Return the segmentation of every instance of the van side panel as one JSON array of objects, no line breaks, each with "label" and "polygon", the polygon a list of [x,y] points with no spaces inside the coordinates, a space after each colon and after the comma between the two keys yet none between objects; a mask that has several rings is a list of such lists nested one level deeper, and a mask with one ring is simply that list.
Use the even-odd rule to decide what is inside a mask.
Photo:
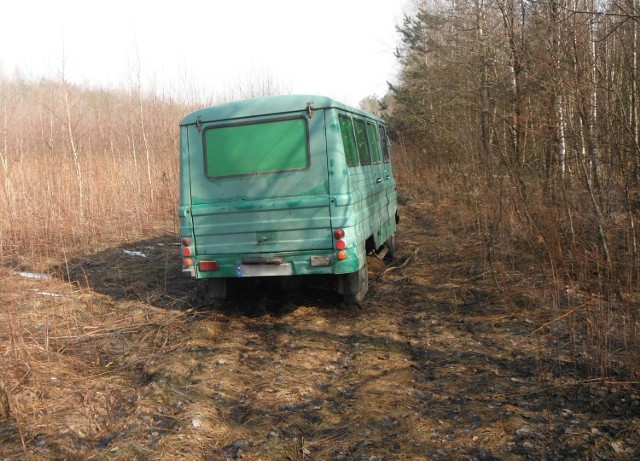
[{"label": "van side panel", "polygon": [[398,210],[398,201],[397,186],[392,167],[390,155],[390,144],[387,136],[385,127],[382,125],[378,125],[379,139],[384,154],[383,157],[383,173],[385,182],[385,186],[387,198],[388,216],[393,222],[388,223],[388,225],[392,230],[388,231],[389,235],[395,232],[396,222],[396,218]]},{"label": "van side panel", "polygon": [[338,111],[334,109],[325,110],[328,168],[331,209],[331,229],[344,229],[347,255],[347,259],[340,261],[335,259],[332,271],[336,274],[353,273],[363,266],[366,260],[366,251],[362,237],[362,232],[354,214],[357,207],[353,198],[350,194],[350,180],[344,147],[342,140],[339,123]]},{"label": "van side panel", "polygon": [[331,199],[331,207],[332,227],[345,229],[347,249],[352,251],[354,259],[349,258],[336,264],[335,273],[350,273],[360,268],[366,261],[366,241],[371,238],[376,249],[388,239],[395,230],[395,221],[391,221],[389,214],[389,205],[382,163],[348,167],[340,131],[339,114],[362,119],[356,115],[334,109],[327,111],[327,136]]}]

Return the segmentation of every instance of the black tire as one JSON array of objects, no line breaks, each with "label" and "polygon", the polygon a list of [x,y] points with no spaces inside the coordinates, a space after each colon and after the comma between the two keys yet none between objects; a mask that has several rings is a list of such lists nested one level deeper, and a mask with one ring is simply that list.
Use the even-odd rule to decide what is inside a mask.
[{"label": "black tire", "polygon": [[227,299],[228,293],[227,278],[213,278],[209,279],[208,278],[207,293],[208,298],[214,301],[222,301]]},{"label": "black tire", "polygon": [[366,260],[362,267],[357,271],[353,273],[339,275],[338,288],[339,293],[341,294],[346,302],[358,302],[364,299],[368,291],[368,265]]},{"label": "black tire", "polygon": [[395,233],[394,233],[385,241],[384,245],[387,249],[387,252],[384,258],[385,261],[390,262],[394,261],[396,257],[396,242]]}]

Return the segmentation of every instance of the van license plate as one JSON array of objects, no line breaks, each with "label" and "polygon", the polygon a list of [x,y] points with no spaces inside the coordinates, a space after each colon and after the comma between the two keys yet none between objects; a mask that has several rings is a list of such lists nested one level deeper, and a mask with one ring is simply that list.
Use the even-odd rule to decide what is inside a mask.
[{"label": "van license plate", "polygon": [[249,277],[272,276],[292,276],[292,265],[288,263],[287,264],[273,265],[241,265],[237,266],[237,277]]}]

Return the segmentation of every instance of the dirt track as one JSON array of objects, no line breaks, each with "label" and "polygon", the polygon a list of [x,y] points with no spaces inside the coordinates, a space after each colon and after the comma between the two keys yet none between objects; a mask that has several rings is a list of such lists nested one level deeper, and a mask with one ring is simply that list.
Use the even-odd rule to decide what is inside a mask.
[{"label": "dirt track", "polygon": [[[439,222],[423,203],[405,207],[398,235],[399,257],[391,267],[370,257],[370,295],[360,306],[343,304],[326,281],[312,279],[288,293],[268,283],[247,290],[238,302],[224,306],[207,306],[199,283],[180,277],[178,248],[170,238],[152,240],[89,254],[50,270],[71,273],[71,281],[26,279],[13,274],[5,279],[12,289],[0,295],[0,301],[7,307],[0,322],[11,327],[0,330],[5,362],[2,371],[15,416],[0,425],[0,459],[287,459],[300,460],[443,459],[480,460],[503,459],[637,459],[640,455],[640,400],[636,387],[599,385],[561,355],[549,357],[554,342],[564,338],[547,323],[556,315],[544,307],[543,297],[519,288],[517,275],[501,283],[510,287],[509,297],[499,293],[492,281],[476,264],[477,243],[469,232],[454,233]],[[22,327],[21,345],[13,332]]]}]

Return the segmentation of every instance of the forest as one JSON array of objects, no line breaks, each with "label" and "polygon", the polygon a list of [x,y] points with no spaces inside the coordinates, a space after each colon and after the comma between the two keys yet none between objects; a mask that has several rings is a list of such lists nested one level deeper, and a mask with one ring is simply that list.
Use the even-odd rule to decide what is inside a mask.
[{"label": "forest", "polygon": [[[531,285],[549,288],[549,301],[560,317],[568,314],[576,320],[570,324],[585,333],[574,337],[569,347],[588,361],[594,376],[622,375],[637,377],[639,364],[638,291],[640,280],[637,220],[639,207],[638,34],[638,5],[634,2],[555,1],[493,0],[469,2],[418,2],[415,15],[407,15],[398,29],[402,37],[396,53],[402,65],[399,83],[391,85],[392,100],[383,103],[410,171],[417,173],[409,181],[416,193],[433,194],[433,182],[423,181],[419,172],[430,170],[435,181],[452,187],[447,193],[455,195],[455,206],[467,212],[465,225],[472,221],[483,242],[486,274],[500,291],[509,288],[500,281],[510,270],[526,265]],[[567,293],[575,290],[590,294],[592,302],[571,305]]]}]

